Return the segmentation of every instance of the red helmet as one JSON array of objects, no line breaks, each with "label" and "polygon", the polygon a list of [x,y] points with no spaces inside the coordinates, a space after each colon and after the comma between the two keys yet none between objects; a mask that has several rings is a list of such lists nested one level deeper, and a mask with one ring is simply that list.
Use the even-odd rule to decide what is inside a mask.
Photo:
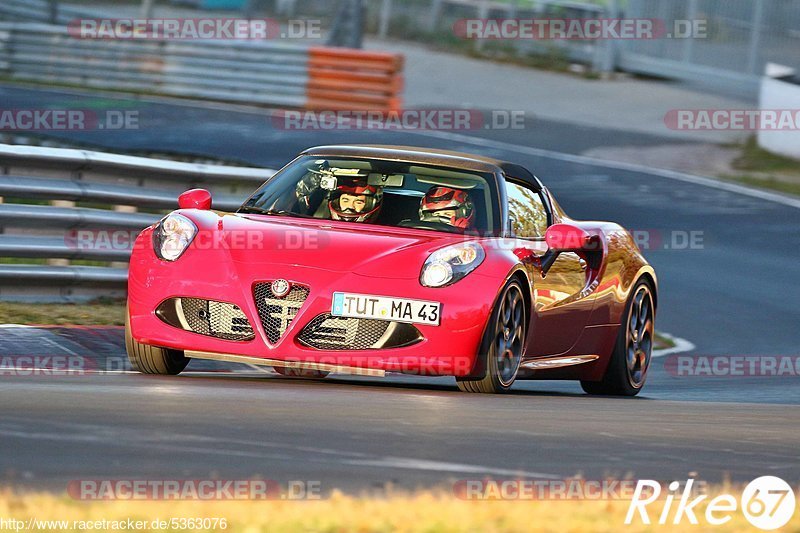
[{"label": "red helmet", "polygon": [[[467,192],[461,190],[445,187],[437,186],[431,188],[422,199],[420,210],[420,220],[430,222],[442,222],[461,229],[470,229],[475,217],[474,206]],[[444,211],[454,211],[453,215]]]},{"label": "red helmet", "polygon": [[[382,188],[368,184],[363,180],[355,180],[351,182],[340,184],[331,195],[329,202],[329,207],[332,219],[353,222],[372,222],[378,215],[381,208],[383,195]],[[343,205],[342,199],[343,195],[347,197]],[[364,206],[359,206],[362,200],[363,196]]]}]

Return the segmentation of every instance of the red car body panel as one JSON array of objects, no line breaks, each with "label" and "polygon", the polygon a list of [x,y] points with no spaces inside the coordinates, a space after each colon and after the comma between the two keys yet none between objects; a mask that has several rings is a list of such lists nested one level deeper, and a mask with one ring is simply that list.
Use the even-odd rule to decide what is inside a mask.
[{"label": "red car body panel", "polygon": [[[132,333],[137,342],[183,350],[231,353],[255,357],[365,367],[430,375],[469,375],[493,302],[493,297],[480,304],[475,294],[495,294],[498,290],[496,277],[488,273],[496,267],[508,272],[514,264],[495,258],[486,273],[475,273],[449,288],[426,288],[419,284],[420,267],[431,252],[448,244],[461,241],[463,237],[420,230],[385,228],[355,231],[352,223],[287,219],[259,215],[221,216],[206,211],[180,210],[182,214],[195,222],[201,232],[246,233],[264,232],[263,241],[257,238],[250,242],[265,242],[264,248],[204,246],[199,236],[177,263],[165,263],[152,250],[152,228],[143,232],[138,239],[129,274],[129,308]],[[309,320],[332,309],[332,294],[336,291],[445,302],[440,326],[416,325],[425,338],[421,343],[403,348],[347,352],[312,349],[298,343],[295,336]],[[257,332],[255,340],[247,342],[221,340],[167,326],[153,312],[163,300],[173,297],[194,297],[237,304],[244,312]],[[310,286],[312,292],[282,338],[272,346],[262,327],[253,295],[254,284],[283,278],[291,283]],[[287,231],[313,231],[319,243],[316,249],[278,250],[275,236]]]},{"label": "red car body panel", "polygon": [[[424,288],[419,281],[422,265],[432,252],[470,237],[442,232],[280,216],[218,213],[200,209],[184,209],[176,212],[194,221],[199,233],[187,251],[175,262],[162,261],[153,250],[153,227],[146,229],[136,241],[129,272],[129,307],[131,335],[140,343],[180,350],[239,355],[265,359],[319,363],[430,375],[469,376],[481,371],[477,363],[479,347],[498,294],[508,279],[515,275],[524,286],[530,309],[530,326],[524,362],[546,357],[573,355],[597,355],[594,362],[563,368],[521,371],[518,379],[601,379],[609,361],[627,298],[636,282],[646,277],[656,291],[655,275],[626,230],[613,223],[573,221],[567,217],[545,188],[543,193],[550,204],[552,223],[572,223],[600,239],[598,253],[588,261],[580,254],[561,254],[547,275],[543,277],[534,259],[548,251],[545,242],[501,237],[474,237],[486,251],[486,258],[476,270],[449,287]],[[440,326],[416,325],[423,338],[419,343],[399,348],[342,351],[314,349],[300,343],[296,337],[310,320],[331,310],[334,291],[443,302]],[[163,301],[175,297],[214,300],[237,305],[248,318],[256,337],[249,341],[228,341],[191,332],[165,324],[154,312]],[[310,294],[278,343],[270,343],[261,322],[253,291],[255,284],[278,279],[310,287]],[[497,169],[499,182],[504,175]]]}]

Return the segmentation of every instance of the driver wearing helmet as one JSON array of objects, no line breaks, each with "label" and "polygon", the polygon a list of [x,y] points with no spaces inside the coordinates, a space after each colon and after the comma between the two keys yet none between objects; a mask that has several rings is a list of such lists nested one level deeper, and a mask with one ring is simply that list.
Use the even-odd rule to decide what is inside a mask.
[{"label": "driver wearing helmet", "polygon": [[336,189],[331,194],[328,205],[332,220],[342,220],[352,222],[373,222],[377,217],[381,209],[383,197],[382,187],[370,185],[364,179],[355,179],[338,185]]},{"label": "driver wearing helmet", "polygon": [[447,187],[435,186],[428,190],[421,203],[419,214],[420,220],[424,222],[435,222],[444,223],[457,228],[465,230],[470,229],[474,223],[475,213],[474,206],[467,192]]}]

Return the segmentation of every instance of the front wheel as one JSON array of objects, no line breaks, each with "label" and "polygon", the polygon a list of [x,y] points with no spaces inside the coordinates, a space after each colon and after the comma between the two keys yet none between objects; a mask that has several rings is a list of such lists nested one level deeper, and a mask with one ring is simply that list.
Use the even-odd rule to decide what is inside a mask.
[{"label": "front wheel", "polygon": [[603,380],[599,382],[582,381],[581,385],[584,391],[590,394],[601,395],[636,396],[642,389],[645,383],[651,360],[654,335],[655,307],[651,289],[647,282],[639,281],[632,292],[619,331],[616,344]]},{"label": "front wheel", "polygon": [[129,312],[126,308],[125,335],[126,349],[130,363],[133,369],[145,374],[168,375],[176,375],[185,369],[190,359],[185,356],[183,351],[157,347],[139,343],[131,335]]},{"label": "front wheel", "polygon": [[516,378],[523,354],[528,324],[527,311],[521,287],[518,281],[512,279],[504,288],[487,326],[478,357],[482,357],[485,374],[482,379],[457,378],[458,387],[462,392],[481,393],[499,393],[508,391]]}]

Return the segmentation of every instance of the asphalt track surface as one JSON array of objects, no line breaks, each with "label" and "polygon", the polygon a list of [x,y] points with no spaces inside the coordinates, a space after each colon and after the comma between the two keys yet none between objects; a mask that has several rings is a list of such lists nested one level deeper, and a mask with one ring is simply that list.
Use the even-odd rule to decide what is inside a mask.
[{"label": "asphalt track surface", "polygon": [[[458,479],[505,477],[561,478],[580,473],[590,479],[608,475],[682,480],[691,472],[708,481],[776,475],[795,482],[800,480],[800,391],[798,377],[678,377],[669,371],[670,356],[655,359],[645,392],[636,399],[588,397],[572,382],[518,382],[509,395],[494,397],[459,394],[452,380],[391,376],[384,379],[333,377],[321,381],[293,380],[246,368],[191,364],[187,374],[174,378],[150,377],[124,372],[83,375],[0,376],[0,481],[61,491],[70,478],[235,478],[259,476],[277,480],[320,480],[325,490],[337,488],[355,492],[392,486],[404,488],[446,486]],[[574,154],[588,148],[606,145],[670,143],[663,139],[531,120],[525,130],[449,133],[290,131],[275,129],[264,112],[209,108],[0,87],[5,108],[60,107],[132,108],[140,111],[140,130],[116,132],[64,132],[55,136],[101,148],[214,155],[275,169],[305,147],[319,144],[371,142],[437,147],[479,153],[516,161],[532,169],[550,187],[570,216],[581,219],[609,219],[652,235],[645,252],[661,278],[658,329],[691,341],[694,355],[796,356],[800,353],[797,273],[800,256],[800,209],[771,200],[666,177],[640,169],[624,169],[571,157],[542,153],[539,148]],[[56,351],[65,346],[92,361],[123,360],[120,330],[105,331],[101,344],[82,341],[92,332],[0,329],[0,351],[31,335],[34,354],[40,345]],[[702,234],[702,247],[685,250],[671,242],[691,232]]]}]

